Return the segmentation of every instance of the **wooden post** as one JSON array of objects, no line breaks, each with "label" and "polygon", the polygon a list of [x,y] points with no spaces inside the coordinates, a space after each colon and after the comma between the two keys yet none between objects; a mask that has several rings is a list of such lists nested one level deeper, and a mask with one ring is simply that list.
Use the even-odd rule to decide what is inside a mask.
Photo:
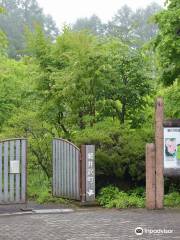
[{"label": "wooden post", "polygon": [[163,171],[164,173],[163,151],[164,143],[163,124],[164,114],[163,103],[163,99],[160,97],[158,97],[156,102],[155,117],[155,139],[156,159],[156,207],[157,209],[161,209],[163,208],[164,192],[164,176]]},{"label": "wooden post", "polygon": [[155,199],[156,194],[155,181],[156,181],[155,168],[155,144],[153,143],[149,144],[146,144],[146,208],[149,209],[155,209],[156,206],[155,201],[156,203],[156,197]]}]

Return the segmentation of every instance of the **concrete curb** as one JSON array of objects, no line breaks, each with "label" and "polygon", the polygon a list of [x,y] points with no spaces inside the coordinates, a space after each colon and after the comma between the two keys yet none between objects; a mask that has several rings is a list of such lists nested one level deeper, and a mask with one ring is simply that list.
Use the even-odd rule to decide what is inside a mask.
[{"label": "concrete curb", "polygon": [[75,211],[76,210],[70,209],[36,209],[35,211],[35,209],[31,211],[18,212],[10,213],[4,213],[0,214],[0,217],[11,216],[16,216],[27,215],[42,214],[60,214],[71,213]]}]

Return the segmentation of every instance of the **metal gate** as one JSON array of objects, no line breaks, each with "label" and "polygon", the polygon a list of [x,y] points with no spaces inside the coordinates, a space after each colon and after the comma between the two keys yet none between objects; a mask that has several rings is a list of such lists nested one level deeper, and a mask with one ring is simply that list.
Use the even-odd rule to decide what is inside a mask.
[{"label": "metal gate", "polygon": [[26,201],[26,175],[27,177],[26,170],[27,148],[27,140],[22,138],[18,139],[11,139],[0,141],[0,204],[21,203],[25,203]]},{"label": "metal gate", "polygon": [[79,162],[80,156],[80,149],[72,143],[66,140],[57,138],[53,140],[53,195],[56,196],[61,196],[73,199],[80,200],[80,160]]}]

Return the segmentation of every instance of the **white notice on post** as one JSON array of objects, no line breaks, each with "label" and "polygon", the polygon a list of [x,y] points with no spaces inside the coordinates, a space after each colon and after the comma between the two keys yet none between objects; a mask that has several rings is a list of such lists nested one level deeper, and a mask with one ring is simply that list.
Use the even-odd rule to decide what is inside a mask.
[{"label": "white notice on post", "polygon": [[176,127],[168,127],[164,128],[164,168],[180,168],[180,128]]}]

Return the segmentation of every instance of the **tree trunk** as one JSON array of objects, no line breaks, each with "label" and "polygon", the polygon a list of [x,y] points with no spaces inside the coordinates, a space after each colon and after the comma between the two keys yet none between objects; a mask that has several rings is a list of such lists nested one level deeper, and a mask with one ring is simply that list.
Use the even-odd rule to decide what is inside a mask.
[{"label": "tree trunk", "polygon": [[126,109],[126,98],[124,95],[121,100],[122,105],[122,109],[120,113],[120,121],[123,125],[125,121]]},{"label": "tree trunk", "polygon": [[80,129],[84,129],[85,127],[85,125],[83,119],[84,114],[81,110],[79,113],[79,125]]}]

